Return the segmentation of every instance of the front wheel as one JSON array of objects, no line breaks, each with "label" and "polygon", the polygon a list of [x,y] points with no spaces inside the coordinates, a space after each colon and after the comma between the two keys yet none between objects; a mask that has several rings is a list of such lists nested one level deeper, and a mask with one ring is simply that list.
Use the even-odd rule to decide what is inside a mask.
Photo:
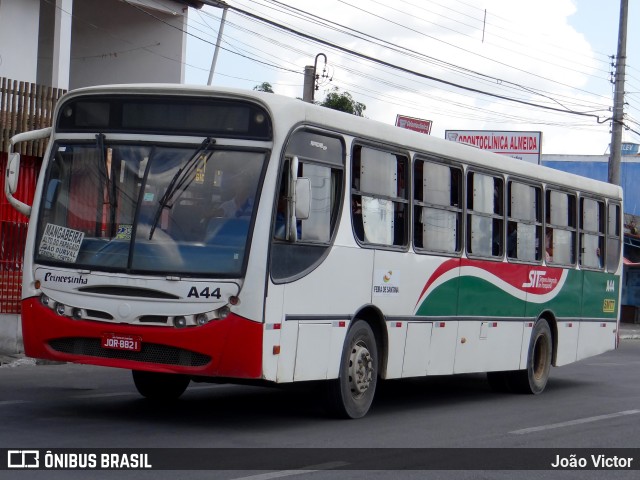
[{"label": "front wheel", "polygon": [[190,378],[184,375],[132,370],[132,373],[135,386],[139,393],[147,399],[157,401],[170,401],[178,399],[184,392],[189,384]]},{"label": "front wheel", "polygon": [[509,383],[513,391],[519,393],[534,394],[536,395],[542,393],[546,386],[549,376],[552,358],[553,342],[550,328],[547,320],[541,318],[536,323],[532,332],[528,353],[527,369],[513,372]]},{"label": "front wheel", "polygon": [[375,336],[370,326],[364,320],[356,320],[347,333],[343,350],[339,375],[338,379],[330,381],[327,387],[327,403],[331,412],[342,418],[361,418],[368,412],[373,400],[377,383],[378,371],[378,354]]}]

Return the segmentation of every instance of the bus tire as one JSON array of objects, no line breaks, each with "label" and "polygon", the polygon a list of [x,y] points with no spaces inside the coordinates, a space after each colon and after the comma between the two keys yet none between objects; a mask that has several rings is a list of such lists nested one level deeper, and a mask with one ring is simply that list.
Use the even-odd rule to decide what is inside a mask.
[{"label": "bus tire", "polygon": [[163,373],[142,371],[133,370],[132,374],[135,386],[139,393],[144,397],[150,400],[157,401],[170,401],[178,399],[184,392],[189,384],[190,378],[184,375]]},{"label": "bus tire", "polygon": [[368,411],[373,401],[377,383],[378,371],[378,356],[375,336],[370,326],[364,320],[356,320],[347,333],[343,350],[339,375],[338,379],[329,381],[326,390],[326,401],[330,412],[338,417],[354,419],[363,417]]},{"label": "bus tire", "polygon": [[540,318],[534,326],[532,333],[528,351],[527,368],[524,370],[520,370],[512,372],[509,384],[512,390],[517,393],[532,394],[537,395],[543,392],[546,386],[549,376],[552,358],[553,342],[551,331],[548,322],[544,318]]}]

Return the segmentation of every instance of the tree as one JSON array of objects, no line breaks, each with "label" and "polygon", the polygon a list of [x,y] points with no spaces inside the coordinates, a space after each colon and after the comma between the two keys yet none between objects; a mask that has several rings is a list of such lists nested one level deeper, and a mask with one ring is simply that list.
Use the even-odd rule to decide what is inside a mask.
[{"label": "tree", "polygon": [[326,96],[325,98],[319,105],[329,108],[341,111],[362,117],[366,106],[362,103],[355,101],[348,92],[340,92],[338,87],[334,87]]},{"label": "tree", "polygon": [[262,84],[254,86],[253,90],[258,91],[272,93],[274,93],[273,89],[270,83],[268,82],[263,82]]}]

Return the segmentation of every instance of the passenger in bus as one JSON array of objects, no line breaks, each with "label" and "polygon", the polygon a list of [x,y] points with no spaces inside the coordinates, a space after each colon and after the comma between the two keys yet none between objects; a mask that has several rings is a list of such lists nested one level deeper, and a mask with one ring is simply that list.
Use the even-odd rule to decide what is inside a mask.
[{"label": "passenger in bus", "polygon": [[364,241],[364,231],[362,209],[361,197],[354,196],[352,199],[352,209],[353,223],[354,233],[359,241]]},{"label": "passenger in bus", "polygon": [[220,216],[227,218],[235,218],[250,217],[252,213],[254,204],[254,189],[252,183],[248,177],[244,175],[240,175],[232,181],[229,186],[230,191],[233,192],[233,196],[229,199],[222,203],[219,207]]},{"label": "passenger in bus", "polygon": [[553,232],[551,228],[547,228],[546,230],[545,239],[545,258],[546,262],[552,262],[553,260]]},{"label": "passenger in bus", "polygon": [[517,222],[509,222],[508,225],[507,250],[509,258],[517,258]]}]

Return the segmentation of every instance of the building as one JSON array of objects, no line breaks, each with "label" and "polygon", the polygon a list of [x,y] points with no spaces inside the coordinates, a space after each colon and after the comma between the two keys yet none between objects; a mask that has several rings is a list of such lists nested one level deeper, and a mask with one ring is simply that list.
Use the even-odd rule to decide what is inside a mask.
[{"label": "building", "polygon": [[189,0],[185,1],[161,0],[1,0],[0,5],[0,77],[68,90],[98,84],[146,82],[160,82],[183,83],[189,7],[201,8],[205,4],[215,5],[219,2]]},{"label": "building", "polygon": [[[608,181],[608,169],[609,155],[559,155],[543,154],[541,157],[541,164],[556,169],[576,174],[601,181]],[[635,216],[640,216],[640,190],[634,183],[640,179],[640,155],[623,155],[621,165],[621,182],[624,193],[624,214]]]}]

